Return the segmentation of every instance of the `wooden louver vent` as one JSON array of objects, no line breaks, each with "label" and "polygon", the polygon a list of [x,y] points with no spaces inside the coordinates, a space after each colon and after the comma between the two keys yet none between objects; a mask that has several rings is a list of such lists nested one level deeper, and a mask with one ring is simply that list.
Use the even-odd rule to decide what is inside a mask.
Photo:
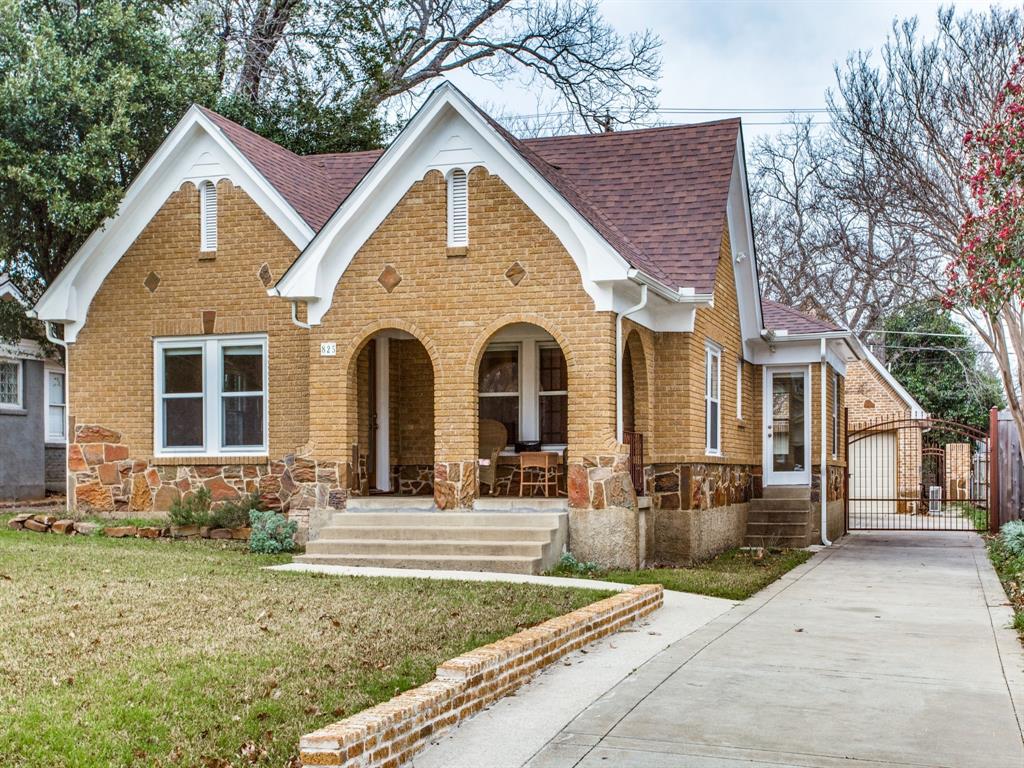
[{"label": "wooden louver vent", "polygon": [[448,178],[448,245],[452,247],[468,246],[468,182],[466,172],[457,168],[451,172]]},{"label": "wooden louver vent", "polygon": [[217,193],[216,186],[211,182],[204,182],[200,188],[200,250],[205,252],[216,251],[217,247]]}]

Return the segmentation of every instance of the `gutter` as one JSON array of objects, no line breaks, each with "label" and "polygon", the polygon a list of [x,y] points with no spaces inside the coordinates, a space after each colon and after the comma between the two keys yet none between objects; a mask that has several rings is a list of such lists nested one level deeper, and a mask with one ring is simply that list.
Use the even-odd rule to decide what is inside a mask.
[{"label": "gutter", "polygon": [[623,320],[629,315],[636,313],[647,306],[648,298],[648,285],[642,283],[640,301],[635,305],[618,314],[616,318],[616,439],[619,444],[623,443],[624,433],[623,400],[623,347],[622,330]]},{"label": "gutter", "polygon": [[311,325],[306,322],[300,321],[297,314],[298,300],[291,300],[291,320],[293,324],[302,329],[309,330],[311,329]]},{"label": "gutter", "polygon": [[828,539],[827,524],[827,430],[826,405],[827,397],[826,360],[826,339],[822,338],[820,344],[820,389],[821,395],[820,418],[821,425],[820,482],[819,492],[820,500],[820,523],[821,543],[826,546],[831,546],[832,542]]},{"label": "gutter", "polygon": [[[45,336],[48,341],[64,349],[64,386],[65,390],[64,421],[65,452],[72,441],[69,430],[71,404],[70,389],[70,358],[68,344],[65,340],[56,336],[53,330],[53,323],[49,321],[44,321]],[[67,456],[65,456],[65,473],[66,477],[65,486],[66,499],[65,508],[70,513],[72,500],[72,475],[67,469]],[[31,309],[31,315],[35,316],[35,310]]]},{"label": "gutter", "polygon": [[628,279],[642,286],[648,287],[658,296],[664,299],[675,303],[713,306],[713,293],[705,294],[697,294],[693,288],[682,288],[674,289],[635,268],[631,268],[627,272]]}]

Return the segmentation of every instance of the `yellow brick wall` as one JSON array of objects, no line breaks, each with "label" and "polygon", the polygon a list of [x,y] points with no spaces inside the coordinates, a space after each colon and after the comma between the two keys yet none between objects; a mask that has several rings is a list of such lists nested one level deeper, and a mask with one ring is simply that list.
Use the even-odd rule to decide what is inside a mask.
[{"label": "yellow brick wall", "polygon": [[[569,457],[606,454],[615,450],[614,314],[594,311],[593,302],[583,289],[579,271],[555,236],[500,179],[477,167],[469,174],[470,242],[466,256],[448,256],[446,229],[446,185],[440,173],[432,171],[414,185],[356,255],[336,287],[331,309],[313,332],[310,367],[311,435],[316,456],[347,456],[357,435],[356,397],[349,396],[355,385],[354,355],[375,331],[392,328],[410,332],[424,344],[434,367],[435,413],[435,462],[476,461],[477,452],[477,366],[489,336],[511,322],[532,322],[550,332],[563,347],[569,368]],[[389,294],[377,280],[388,263],[401,274],[401,283]],[[526,269],[526,277],[515,286],[504,275],[516,260]],[[317,350],[321,341],[337,341],[338,357],[320,358]]]},{"label": "yellow brick wall", "polygon": [[[215,259],[199,259],[199,196],[196,187],[188,182],[171,196],[105,279],[90,307],[87,321],[69,352],[72,415],[78,424],[99,424],[120,431],[132,457],[151,458],[153,451],[153,337],[172,335],[203,335],[202,311],[216,310],[215,333],[266,332],[269,339],[270,456],[280,456],[302,447],[308,441],[308,333],[291,324],[289,304],[268,296],[258,273],[266,262],[275,281],[298,254],[296,249],[244,191],[222,180],[218,187],[218,248]],[[151,271],[159,275],[159,286],[152,294],[144,284]]]},{"label": "yellow brick wall", "polygon": [[425,348],[418,341],[392,339],[389,343],[390,347],[391,435],[391,460],[393,464],[432,464],[434,449],[434,423],[433,376],[430,358]]}]

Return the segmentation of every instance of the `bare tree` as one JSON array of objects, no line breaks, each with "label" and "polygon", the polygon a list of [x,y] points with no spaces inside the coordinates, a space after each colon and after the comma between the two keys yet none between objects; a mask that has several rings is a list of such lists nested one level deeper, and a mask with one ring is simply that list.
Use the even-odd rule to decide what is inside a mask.
[{"label": "bare tree", "polygon": [[654,82],[660,73],[659,39],[650,32],[623,38],[601,17],[596,0],[280,0],[198,0],[182,7],[174,21],[181,30],[207,29],[217,35],[220,45],[217,68],[224,86],[241,99],[256,102],[280,88],[312,93],[320,104],[345,103],[355,112],[368,112],[398,96],[416,93],[432,81],[463,68],[498,83],[516,76],[554,89],[585,128],[598,131],[605,116],[626,124],[651,112],[658,94]]}]

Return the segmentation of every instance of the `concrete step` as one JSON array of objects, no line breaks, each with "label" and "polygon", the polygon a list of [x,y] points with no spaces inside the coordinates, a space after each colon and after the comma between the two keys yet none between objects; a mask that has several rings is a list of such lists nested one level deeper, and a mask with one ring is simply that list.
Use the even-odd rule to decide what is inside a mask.
[{"label": "concrete step", "polygon": [[809,486],[795,486],[765,485],[762,494],[765,499],[810,499],[810,490]]},{"label": "concrete step", "polygon": [[383,495],[372,495],[370,496],[350,496],[346,502],[346,508],[352,512],[375,511],[431,512],[436,510],[433,496],[405,496]]},{"label": "concrete step", "polygon": [[751,547],[774,547],[788,549],[802,549],[808,546],[809,542],[807,537],[768,537],[747,535],[744,540],[744,546]]},{"label": "concrete step", "polygon": [[538,527],[559,528],[567,518],[567,513],[547,512],[524,513],[439,512],[373,511],[355,511],[350,509],[345,512],[337,512],[332,516],[331,526],[345,526],[358,520],[358,525],[369,526],[385,526],[478,527],[482,526],[534,528]]},{"label": "concrete step", "polygon": [[487,556],[471,555],[436,557],[432,556],[390,555],[315,555],[307,554],[296,557],[295,561],[300,563],[363,567],[374,567],[443,570],[500,572],[507,573],[536,574],[542,570],[542,561],[540,557],[535,558],[511,556]]},{"label": "concrete step", "polygon": [[545,542],[551,539],[553,529],[549,527],[479,526],[392,526],[363,525],[358,521],[345,520],[320,530],[319,539],[342,539],[422,540],[457,540]]},{"label": "concrete step", "polygon": [[787,498],[755,498],[750,501],[750,510],[793,511],[808,511],[810,503],[809,499]]},{"label": "concrete step", "polygon": [[809,518],[809,509],[805,509],[797,511],[782,511],[758,509],[751,508],[748,512],[747,518],[748,522],[757,522],[772,523],[776,522],[787,523],[805,523]]},{"label": "concrete step", "polygon": [[484,541],[470,541],[462,539],[403,540],[385,539],[321,539],[307,543],[306,553],[314,555],[376,555],[428,557],[468,556],[542,558],[550,542]]},{"label": "concrete step", "polygon": [[769,535],[773,533],[785,536],[789,536],[805,534],[809,529],[807,521],[799,522],[760,522],[748,520],[746,535]]},{"label": "concrete step", "polygon": [[497,497],[488,496],[474,499],[473,510],[479,512],[529,513],[534,512],[564,512],[568,510],[568,502],[567,498],[547,497]]}]

